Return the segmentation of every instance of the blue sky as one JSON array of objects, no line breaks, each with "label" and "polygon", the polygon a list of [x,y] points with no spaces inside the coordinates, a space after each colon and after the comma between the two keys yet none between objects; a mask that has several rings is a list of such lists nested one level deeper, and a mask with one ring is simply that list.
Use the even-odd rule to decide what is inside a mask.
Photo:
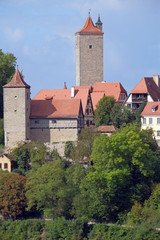
[{"label": "blue sky", "polygon": [[96,22],[99,14],[103,23],[104,39],[104,80],[108,82],[120,82],[127,91],[129,93],[134,86],[145,76],[149,77],[160,73],[160,13],[159,15],[160,4],[160,0],[0,0],[0,47],[4,53],[9,52],[13,53],[17,58],[17,62],[20,71],[23,70],[23,74],[27,83],[31,86],[32,98],[41,89],[62,89],[65,81],[68,88],[76,84],[75,75],[75,37],[74,33],[83,27],[88,16],[89,9],[91,9],[91,17],[94,23]]}]

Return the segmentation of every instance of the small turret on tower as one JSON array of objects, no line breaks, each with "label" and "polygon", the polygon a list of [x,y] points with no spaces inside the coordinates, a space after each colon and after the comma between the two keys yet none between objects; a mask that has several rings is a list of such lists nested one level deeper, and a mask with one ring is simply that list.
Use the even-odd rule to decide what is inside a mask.
[{"label": "small turret on tower", "polygon": [[100,15],[98,15],[98,19],[96,23],[96,27],[100,30],[102,31],[102,24],[103,24],[100,19]]}]

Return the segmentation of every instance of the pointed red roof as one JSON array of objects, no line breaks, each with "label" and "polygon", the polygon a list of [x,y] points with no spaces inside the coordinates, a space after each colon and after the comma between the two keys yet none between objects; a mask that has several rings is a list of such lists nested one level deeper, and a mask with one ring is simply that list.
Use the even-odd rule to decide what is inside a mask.
[{"label": "pointed red roof", "polygon": [[98,34],[103,34],[103,32],[101,30],[94,26],[94,25],[90,16],[89,15],[85,23],[85,24],[82,29],[77,32],[78,33],[83,33]]},{"label": "pointed red roof", "polygon": [[156,84],[153,79],[153,77],[145,77],[132,89],[131,94],[148,94],[148,92],[151,97],[152,97],[153,101],[159,101],[160,97],[160,90]]},{"label": "pointed red roof", "polygon": [[15,88],[14,87],[20,88],[24,87],[22,88],[30,88],[30,87],[23,79],[18,69],[17,69],[13,77],[10,82],[3,86],[5,88],[13,88],[11,87]]}]

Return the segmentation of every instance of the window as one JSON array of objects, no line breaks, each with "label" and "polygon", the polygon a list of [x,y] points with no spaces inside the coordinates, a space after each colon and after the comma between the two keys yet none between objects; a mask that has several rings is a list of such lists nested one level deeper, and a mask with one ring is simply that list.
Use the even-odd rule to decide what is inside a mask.
[{"label": "window", "polygon": [[0,162],[0,170],[2,168],[2,164]]},{"label": "window", "polygon": [[157,118],[157,124],[160,124],[160,118]]},{"label": "window", "polygon": [[92,49],[92,45],[89,45],[89,49]]},{"label": "window", "polygon": [[17,99],[19,97],[16,96],[13,98]]},{"label": "window", "polygon": [[35,124],[39,124],[39,120],[35,120]]},{"label": "window", "polygon": [[157,131],[157,136],[160,136],[160,130]]},{"label": "window", "polygon": [[130,108],[131,108],[131,104],[127,104],[127,107]]},{"label": "window", "polygon": [[52,120],[52,123],[56,123],[56,120]]},{"label": "window", "polygon": [[151,126],[152,122],[152,118],[149,118],[149,123]]},{"label": "window", "polygon": [[4,169],[8,169],[8,163],[4,163]]},{"label": "window", "polygon": [[146,118],[143,118],[143,124],[146,124]]}]

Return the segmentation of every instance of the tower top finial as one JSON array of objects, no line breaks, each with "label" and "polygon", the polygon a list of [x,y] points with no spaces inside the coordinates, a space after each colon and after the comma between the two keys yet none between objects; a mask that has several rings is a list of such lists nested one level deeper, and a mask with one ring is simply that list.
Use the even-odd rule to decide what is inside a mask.
[{"label": "tower top finial", "polygon": [[18,63],[17,65],[17,71],[18,69]]},{"label": "tower top finial", "polygon": [[90,14],[91,10],[90,8],[88,14],[89,16],[90,18]]}]

